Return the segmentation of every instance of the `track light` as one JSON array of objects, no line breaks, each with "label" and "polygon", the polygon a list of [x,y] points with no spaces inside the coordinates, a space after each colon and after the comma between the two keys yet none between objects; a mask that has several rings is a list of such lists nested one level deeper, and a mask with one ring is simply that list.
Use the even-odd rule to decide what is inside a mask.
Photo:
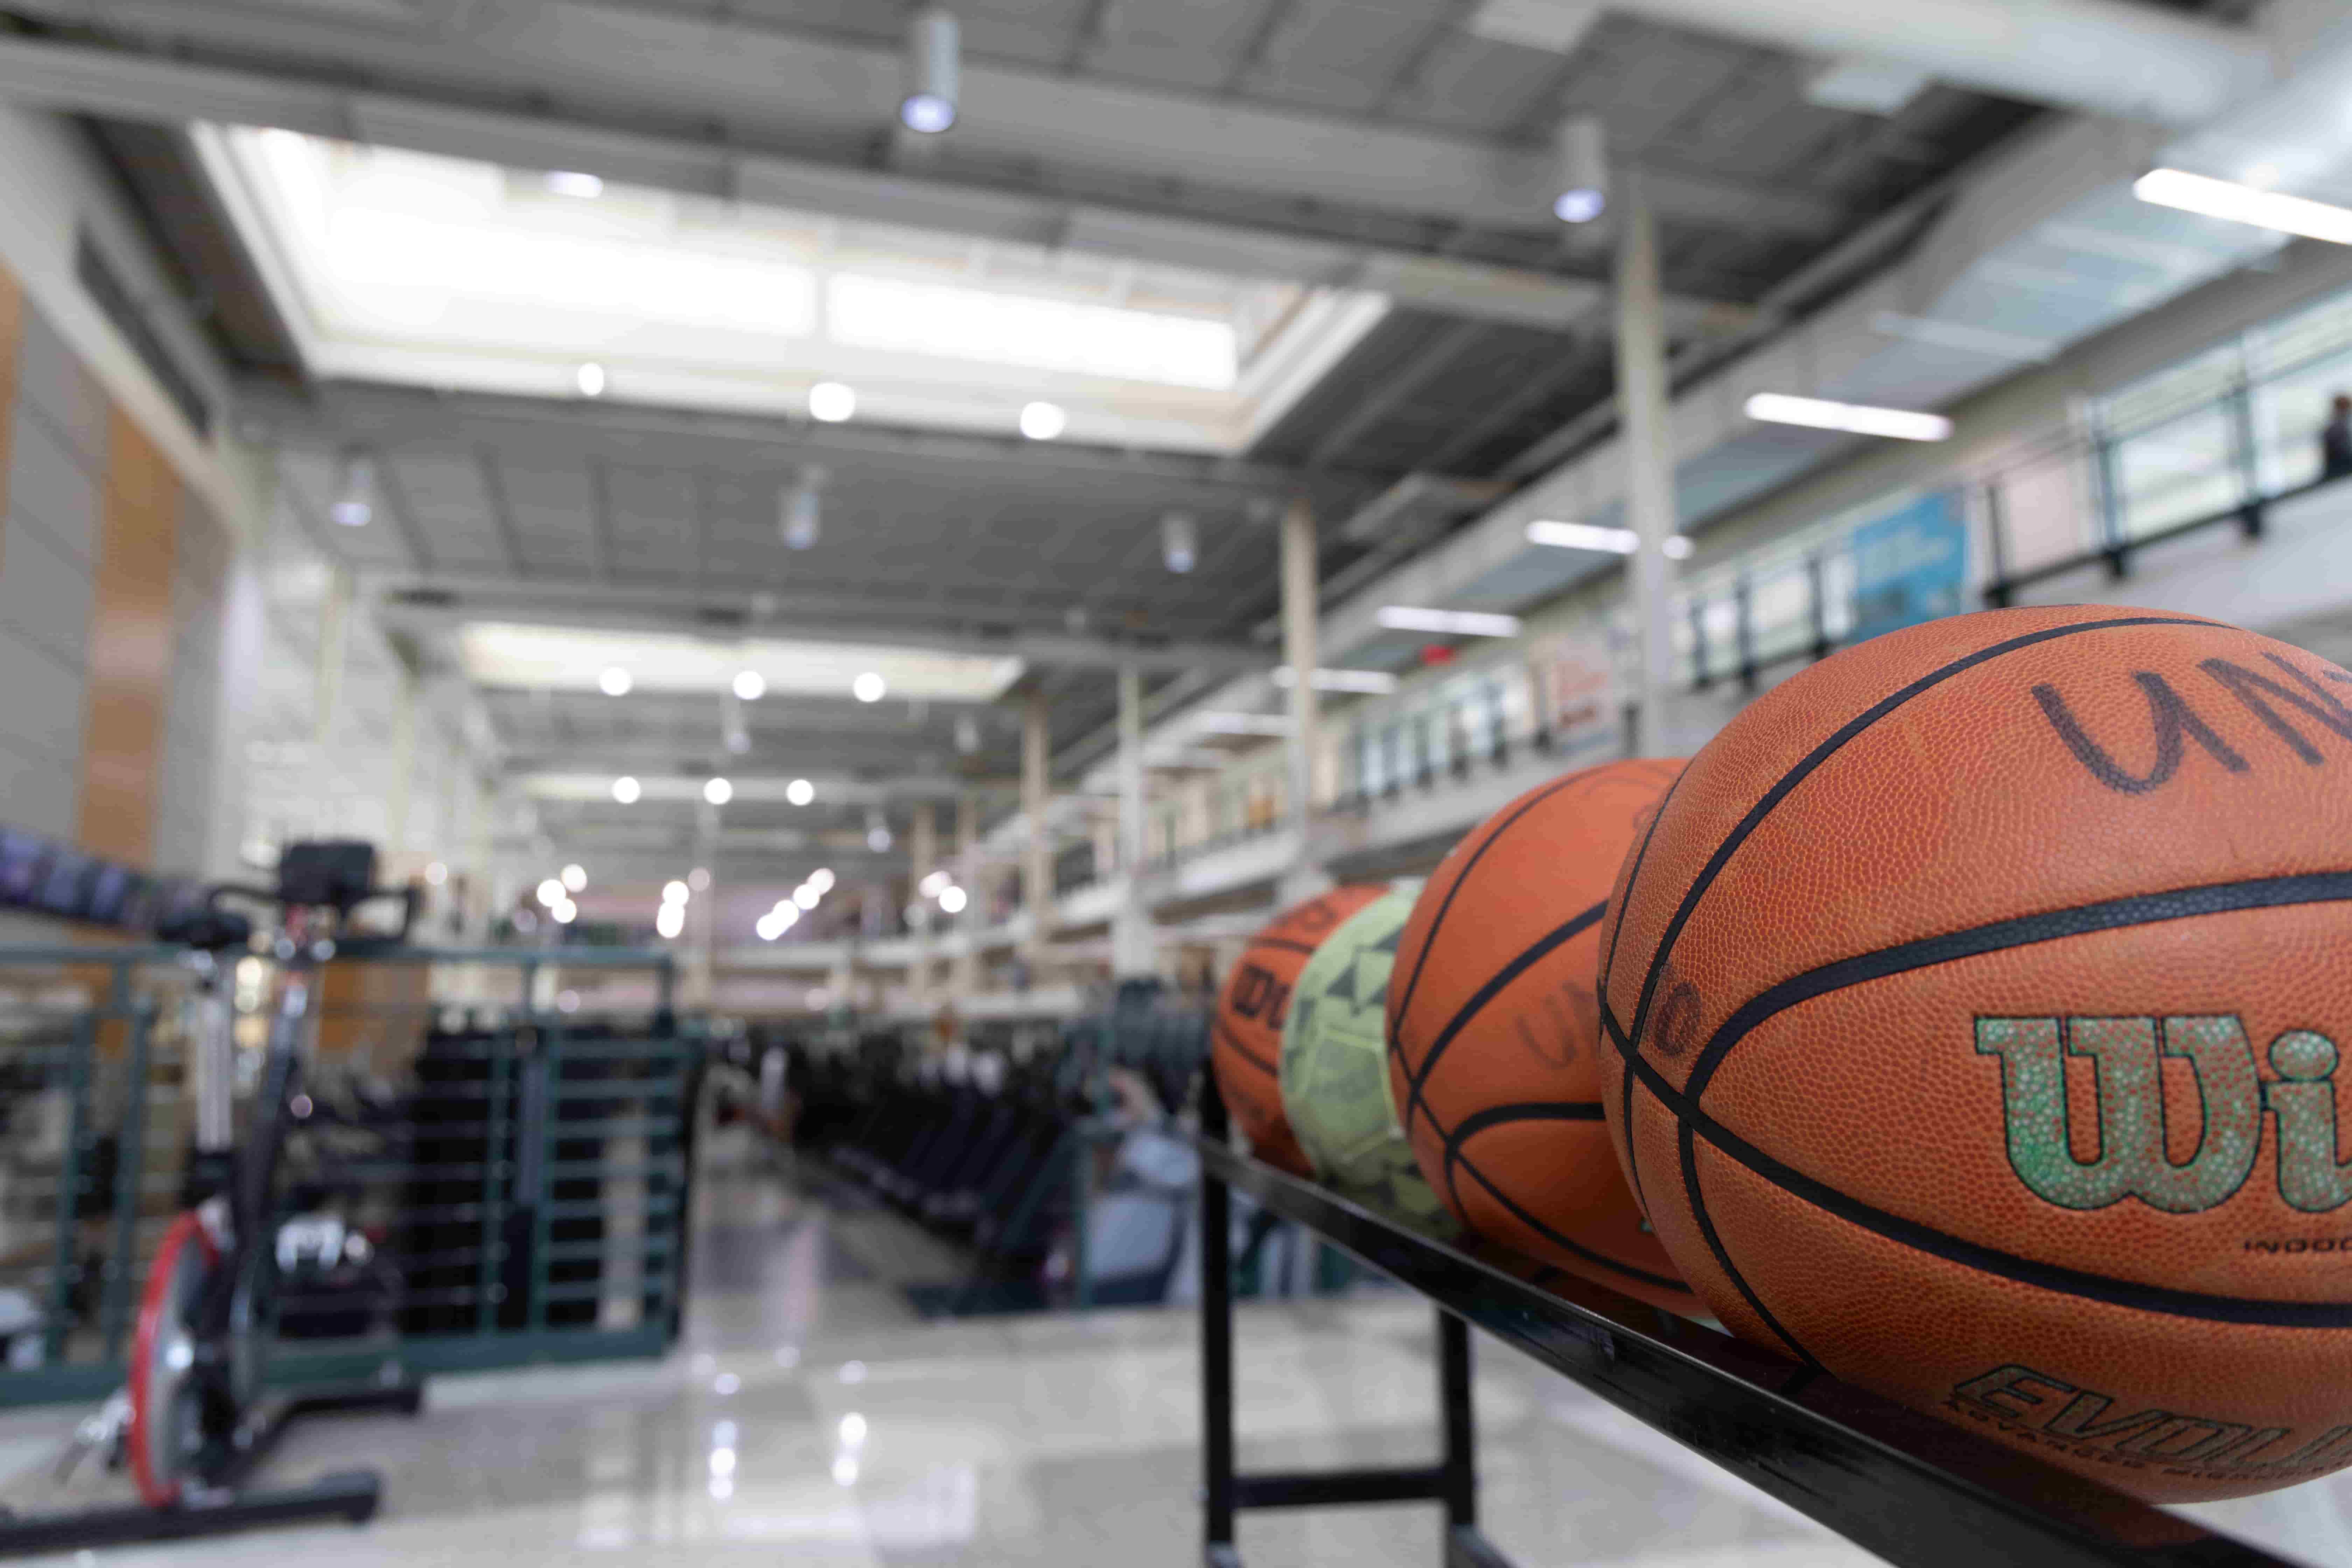
[{"label": "track light", "polygon": [[798,551],[808,550],[819,541],[822,520],[822,489],[828,476],[822,467],[812,466],[803,469],[796,483],[783,490],[780,496],[779,526],[782,541],[788,548]]},{"label": "track light", "polygon": [[1161,523],[1164,564],[1169,572],[1179,574],[1190,574],[1196,563],[1198,543],[1196,521],[1190,514],[1171,511],[1163,517]]},{"label": "track light", "polygon": [[1556,134],[1554,144],[1553,214],[1564,223],[1583,224],[1598,219],[1607,208],[1609,182],[1603,130],[1598,118],[1580,114],[1564,121]]},{"label": "track light", "polygon": [[954,124],[957,116],[960,70],[960,29],[955,16],[944,7],[934,5],[917,12],[910,20],[906,46],[905,90],[898,110],[901,122],[910,131],[929,136],[945,132]]},{"label": "track light", "polygon": [[373,460],[364,454],[355,452],[345,456],[336,499],[328,509],[331,520],[338,525],[356,528],[367,525],[373,519],[376,477]]}]

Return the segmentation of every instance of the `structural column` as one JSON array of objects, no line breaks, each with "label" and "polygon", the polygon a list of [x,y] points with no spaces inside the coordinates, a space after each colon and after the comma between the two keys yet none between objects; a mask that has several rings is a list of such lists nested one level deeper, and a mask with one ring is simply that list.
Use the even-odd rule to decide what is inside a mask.
[{"label": "structural column", "polygon": [[1622,447],[1627,467],[1624,490],[1628,521],[1638,541],[1632,573],[1639,654],[1634,752],[1659,755],[1673,748],[1666,731],[1666,700],[1673,665],[1668,605],[1670,563],[1664,550],[1676,527],[1673,450],[1660,274],[1654,221],[1638,176],[1623,174],[1618,206],[1621,229],[1616,268],[1617,323],[1616,347]]},{"label": "structural column", "polygon": [[1031,921],[1026,949],[1034,960],[1046,946],[1053,896],[1051,856],[1047,830],[1049,728],[1047,705],[1042,694],[1032,694],[1024,710],[1022,786],[1022,805],[1026,832],[1023,867],[1023,906]]},{"label": "structural column", "polygon": [[1316,521],[1310,503],[1299,497],[1287,508],[1281,525],[1281,605],[1285,661],[1287,668],[1290,729],[1287,744],[1288,816],[1297,837],[1297,858],[1282,886],[1286,902],[1314,894],[1328,886],[1311,844],[1316,760],[1319,752],[1319,696],[1314,679],[1319,658],[1319,596]]},{"label": "structural column", "polygon": [[[313,775],[316,780],[314,800],[322,805],[332,802],[341,795],[332,761],[341,713],[354,590],[351,573],[341,566],[331,567],[320,605],[314,681]],[[320,836],[331,836],[346,826],[339,819],[313,817],[310,831]]]},{"label": "structural column", "polygon": [[978,795],[967,793],[958,799],[956,833],[957,880],[967,895],[966,915],[959,920],[961,942],[950,963],[948,984],[950,998],[961,1011],[978,990],[979,965],[974,934],[987,921],[980,892],[980,868],[977,861],[980,815]]},{"label": "structural column", "polygon": [[914,808],[910,848],[910,869],[914,886],[912,899],[916,912],[913,933],[913,956],[908,975],[912,1003],[918,1010],[927,1012],[933,1006],[932,977],[934,903],[922,887],[938,864],[935,805],[928,800],[920,802]]},{"label": "structural column", "polygon": [[1146,802],[1144,786],[1142,686],[1140,672],[1130,665],[1118,670],[1118,873],[1121,880],[1121,897],[1112,922],[1113,973],[1118,979],[1156,973],[1157,965],[1150,916],[1144,900],[1143,875]]}]

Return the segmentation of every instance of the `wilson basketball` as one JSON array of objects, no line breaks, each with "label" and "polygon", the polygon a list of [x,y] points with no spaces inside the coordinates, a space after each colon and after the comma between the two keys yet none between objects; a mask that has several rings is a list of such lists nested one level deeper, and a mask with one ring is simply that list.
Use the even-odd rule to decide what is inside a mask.
[{"label": "wilson basketball", "polygon": [[2243,1496],[2352,1463],[2352,1175],[2336,1081],[2352,1005],[2352,674],[2280,642],[2195,617],[2102,606],[1988,611],[1894,632],[1832,658],[1754,702],[1686,767],[1622,871],[1601,942],[1610,1125],[1631,1184],[1684,1275],[1726,1323],[1748,1339],[2150,1500]]},{"label": "wilson basketball", "polygon": [[1643,1220],[1612,1152],[1601,1103],[1601,1038],[1595,987],[1604,901],[1636,834],[1682,767],[1680,761],[1629,760],[1572,773],[1524,794],[1465,837],[1438,867],[1421,893],[1398,944],[1388,1012],[1390,1087],[1403,1131],[1423,1174],[1457,1221],[1476,1233],[1656,1305],[1691,1314],[1703,1310]]},{"label": "wilson basketball", "polygon": [[1364,1206],[1431,1233],[1449,1236],[1454,1228],[1418,1169],[1400,1128],[1386,1070],[1385,1025],[1388,991],[1396,949],[1418,889],[1407,884],[1373,900],[1349,918],[1322,943],[1298,977],[1285,1026],[1279,1077],[1286,1115],[1318,1180]]},{"label": "wilson basketball", "polygon": [[1257,932],[1244,949],[1224,988],[1213,1023],[1211,1061],[1220,1092],[1256,1157],[1301,1177],[1314,1173],[1284,1118],[1278,1078],[1283,1027],[1295,982],[1319,943],[1349,916],[1387,891],[1383,885],[1343,886],[1287,910]]}]

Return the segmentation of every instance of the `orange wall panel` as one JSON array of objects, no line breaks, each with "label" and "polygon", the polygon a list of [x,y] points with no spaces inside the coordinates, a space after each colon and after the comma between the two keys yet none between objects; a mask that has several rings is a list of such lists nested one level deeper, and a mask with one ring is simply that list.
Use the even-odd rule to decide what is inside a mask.
[{"label": "orange wall panel", "polygon": [[150,866],[172,677],[174,568],[183,499],[179,481],[160,449],[117,407],[110,421],[108,462],[100,511],[95,595],[88,652],[87,720],[80,778],[79,839],[84,849],[140,868]]}]

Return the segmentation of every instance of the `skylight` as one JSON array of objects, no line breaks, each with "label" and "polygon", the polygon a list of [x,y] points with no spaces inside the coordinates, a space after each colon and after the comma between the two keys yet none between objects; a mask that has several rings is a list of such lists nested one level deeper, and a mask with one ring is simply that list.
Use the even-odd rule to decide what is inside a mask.
[{"label": "skylight", "polygon": [[582,692],[602,690],[606,671],[624,670],[631,693],[730,692],[740,674],[756,671],[768,695],[834,697],[848,702],[860,678],[878,674],[891,697],[913,700],[990,701],[1001,695],[1024,671],[1022,660],[940,653],[916,648],[772,639],[707,639],[688,636],[590,630],[503,623],[478,623],[460,633],[460,661],[472,681],[485,687]]},{"label": "skylight", "polygon": [[1069,440],[1181,448],[1239,450],[1381,314],[1381,297],[1214,275],[649,190],[562,171],[525,170],[265,130],[199,126],[195,137],[206,168],[252,247],[314,374],[553,398],[580,396],[579,366],[597,364],[605,400],[803,415],[816,386],[848,387],[858,421],[1018,433],[1023,408],[1043,401],[1067,411]]}]

